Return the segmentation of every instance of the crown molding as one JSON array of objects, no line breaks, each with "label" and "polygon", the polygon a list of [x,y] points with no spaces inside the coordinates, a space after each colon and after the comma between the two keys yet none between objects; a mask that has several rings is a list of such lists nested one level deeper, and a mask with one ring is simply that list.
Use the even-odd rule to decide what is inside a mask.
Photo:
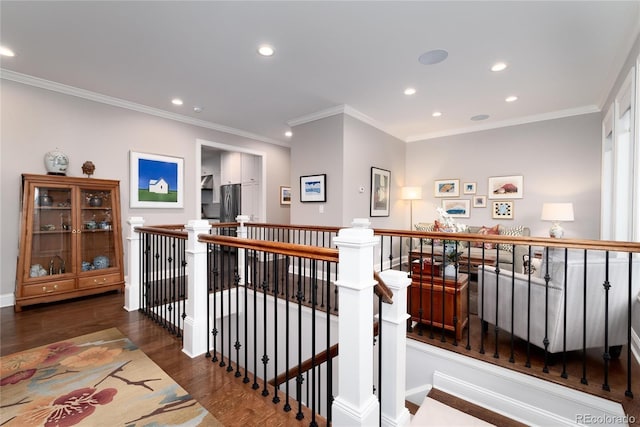
[{"label": "crown molding", "polygon": [[81,98],[104,104],[135,111],[183,123],[230,134],[288,148],[291,146],[283,142],[241,130],[207,121],[193,118],[150,107],[121,99],[63,84],[5,69],[0,68],[0,78],[56,92]]},{"label": "crown molding", "polygon": [[519,118],[463,128],[453,129],[440,132],[436,132],[408,137],[404,142],[415,142],[442,137],[462,134],[494,129],[543,121],[599,112],[601,111],[599,107],[595,105],[590,105],[571,109],[561,110],[553,112],[534,115]]},{"label": "crown molding", "polygon": [[325,118],[340,114],[348,115],[398,139],[404,141],[404,138],[395,135],[388,131],[383,125],[372,118],[348,105],[343,104],[303,116],[289,120],[287,124],[292,127],[319,120]]}]

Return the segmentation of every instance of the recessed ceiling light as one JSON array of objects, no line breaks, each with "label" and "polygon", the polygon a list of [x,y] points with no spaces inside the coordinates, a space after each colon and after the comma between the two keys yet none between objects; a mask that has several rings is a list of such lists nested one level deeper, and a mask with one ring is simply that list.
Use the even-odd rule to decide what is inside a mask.
[{"label": "recessed ceiling light", "polygon": [[432,117],[440,117],[442,116],[442,112],[438,111],[436,111],[432,113]]},{"label": "recessed ceiling light", "polygon": [[15,56],[14,52],[10,49],[6,47],[2,46],[0,46],[0,55],[4,56],[13,57]]},{"label": "recessed ceiling light", "polygon": [[199,113],[203,111],[202,107],[198,106],[194,106],[193,109],[194,112]]},{"label": "recessed ceiling light", "polygon": [[475,121],[480,121],[485,120],[489,118],[489,115],[483,114],[479,114],[481,115],[476,115],[470,118],[470,120]]},{"label": "recessed ceiling light", "polygon": [[507,68],[507,64],[503,62],[497,62],[499,63],[495,63],[491,68],[491,71],[498,72],[498,71],[502,71]]},{"label": "recessed ceiling light", "polygon": [[404,94],[407,95],[414,95],[416,93],[416,89],[414,88],[409,87],[404,90]]},{"label": "recessed ceiling light", "polygon": [[511,95],[513,96],[509,96],[506,98],[505,99],[506,102],[513,102],[517,100],[518,98],[517,96]]},{"label": "recessed ceiling light", "polygon": [[271,46],[267,45],[263,45],[258,48],[258,52],[260,55],[268,57],[273,55],[275,52],[273,48]]},{"label": "recessed ceiling light", "polygon": [[426,52],[419,56],[418,60],[421,64],[426,65],[432,65],[437,64],[445,60],[448,56],[448,51],[440,49],[431,50]]},{"label": "recessed ceiling light", "polygon": [[182,100],[178,98],[175,98],[171,100],[172,104],[179,106],[183,105],[183,101]]},{"label": "recessed ceiling light", "polygon": [[285,134],[286,137],[290,137],[292,136],[292,132],[290,131],[286,131]]}]

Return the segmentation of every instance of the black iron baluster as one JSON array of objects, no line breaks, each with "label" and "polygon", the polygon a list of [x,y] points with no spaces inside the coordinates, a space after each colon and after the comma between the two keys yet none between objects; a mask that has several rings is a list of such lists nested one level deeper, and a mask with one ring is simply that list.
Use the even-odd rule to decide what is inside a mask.
[{"label": "black iron baluster", "polygon": [[631,334],[632,326],[632,286],[633,282],[632,279],[633,255],[630,251],[628,255],[629,260],[628,281],[628,297],[627,320],[627,388],[625,391],[625,397],[633,398],[633,394],[631,388],[632,362],[631,343],[632,338]]},{"label": "black iron baluster", "polygon": [[326,344],[327,352],[329,352],[329,356],[327,359],[327,410],[327,416],[326,416],[328,425],[331,425],[331,406],[333,401],[332,386],[332,363],[333,359],[330,354],[331,342],[331,318],[330,311],[331,303],[330,298],[331,292],[330,287],[331,279],[330,281],[331,273],[331,263],[327,262],[326,267],[326,272],[325,272],[328,283],[326,288],[327,298],[326,321]]},{"label": "black iron baluster", "polygon": [[253,306],[253,342],[254,356],[253,354],[254,367],[253,371],[254,375],[254,381],[252,385],[252,389],[256,390],[260,387],[257,381],[257,363],[258,357],[257,353],[258,349],[257,344],[257,317],[258,313],[257,308],[257,299],[258,277],[258,268],[257,264],[258,260],[258,255],[257,251],[254,251],[254,255],[252,258],[252,270]]},{"label": "black iron baluster", "polygon": [[548,367],[549,357],[548,348],[549,344],[548,333],[548,309],[549,287],[550,276],[549,273],[549,252],[552,250],[549,248],[545,254],[546,260],[545,265],[546,265],[544,278],[545,282],[545,292],[544,323],[544,337],[543,341],[544,349],[544,361],[543,372],[548,374],[549,370]]},{"label": "black iron baluster", "polygon": [[[236,257],[236,264],[234,270],[235,299],[235,309],[236,329],[235,327],[236,339],[234,345],[236,352],[236,368],[235,377],[239,377],[242,375],[240,371],[240,350],[242,346],[240,342],[240,313],[239,309],[240,299],[239,288],[240,276],[238,270],[238,255]],[[240,250],[236,249],[236,256]]]},{"label": "black iron baluster", "polygon": [[248,356],[248,342],[249,338],[248,331],[248,296],[250,279],[249,274],[249,260],[251,259],[250,254],[255,258],[255,253],[248,250],[245,251],[244,276],[244,298],[244,339],[245,343],[244,350],[244,372],[243,383],[247,384],[250,380],[248,376],[249,367]]},{"label": "black iron baluster", "polygon": [[[514,364],[515,360],[514,356],[515,334],[515,295],[515,252],[516,251],[512,250],[512,255],[511,288],[511,323],[510,346],[510,353],[509,362]],[[496,245],[497,251],[496,255],[499,260],[499,244]]]},{"label": "black iron baluster", "polygon": [[289,269],[290,261],[288,254],[285,258],[285,269],[284,273],[285,281],[284,288],[285,286],[285,373],[285,404],[283,408],[285,412],[291,411],[289,388],[290,377],[289,379],[289,369],[290,363],[289,358],[290,348],[289,350],[290,336],[290,315],[289,311],[290,307],[290,291],[289,293],[290,279]]},{"label": "black iron baluster", "polygon": [[[232,357],[233,352],[232,348],[232,300],[231,296],[232,290],[232,283],[236,284],[235,280],[238,276],[237,265],[237,248],[229,248],[228,269],[229,274],[227,290],[227,296],[228,330],[228,364],[226,370],[228,372],[233,372]],[[232,255],[236,255],[233,258],[232,262]]]},{"label": "black iron baluster", "polygon": [[186,317],[186,301],[187,297],[186,293],[187,285],[187,276],[186,272],[187,268],[186,253],[186,240],[181,239],[179,245],[181,257],[181,264],[180,284],[179,297],[181,298],[182,304],[181,322],[179,330],[179,337],[183,338],[184,321]]},{"label": "black iron baluster", "polygon": [[[206,304],[207,320],[206,318],[207,331],[211,331],[210,315],[212,314],[211,311],[210,300],[212,288],[213,275],[212,273],[213,253],[212,244],[207,244],[207,281],[206,300]],[[207,333],[206,347],[206,351],[205,356],[207,359],[211,357],[211,351],[210,353],[211,344],[211,340],[210,333]]]},{"label": "black iron baluster", "polygon": [[563,345],[562,364],[563,366],[561,376],[563,378],[568,378],[568,374],[566,370],[566,360],[567,350],[566,346],[567,332],[567,302],[570,296],[568,293],[568,285],[567,287],[568,280],[567,276],[568,266],[568,248],[564,248],[564,272],[563,289],[564,293],[563,304]]},{"label": "black iron baluster", "polygon": [[268,348],[267,344],[268,334],[267,297],[268,285],[267,278],[268,274],[267,269],[267,253],[263,251],[263,264],[261,269],[262,277],[261,285],[263,293],[263,355],[261,359],[263,366],[263,370],[264,374],[262,396],[268,396],[269,392],[267,388],[268,365],[269,359],[267,352]]},{"label": "black iron baluster", "polygon": [[[494,353],[493,358],[499,358],[498,340],[499,336],[499,282],[500,276],[499,251],[498,247],[496,245],[496,266],[495,271],[496,273],[495,306],[496,307],[495,312],[494,337],[495,343]],[[483,247],[485,244],[483,241]]]},{"label": "black iron baluster", "polygon": [[225,323],[224,318],[225,314],[224,305],[224,295],[225,285],[228,280],[230,264],[229,266],[230,247],[226,246],[221,248],[222,259],[221,262],[221,275],[219,300],[220,316],[219,324],[220,324],[219,330],[220,336],[220,354],[219,367],[226,367],[225,356]]},{"label": "black iron baluster", "polygon": [[[467,270],[467,274],[469,275],[469,279],[467,283],[467,312],[462,315],[466,315],[467,321],[467,342],[465,348],[467,350],[471,350],[470,340],[471,332],[470,311],[471,313],[471,293],[470,289],[471,285],[471,242],[467,240],[467,257],[468,261]],[[485,262],[483,256],[480,266],[484,272]],[[477,280],[478,271],[476,268],[476,282]]]},{"label": "black iron baluster", "polygon": [[[454,346],[458,346],[458,341],[457,337],[458,333],[458,316],[459,314],[457,309],[458,293],[459,292],[458,283],[459,278],[458,273],[458,247],[459,241],[454,239],[454,249],[455,253],[453,263],[455,268],[453,280],[454,278],[453,308],[453,314],[452,318],[453,322],[453,333],[454,331],[453,344]],[[444,333],[445,327],[445,314],[443,311],[442,325]],[[446,292],[443,292],[443,305],[446,298]],[[445,286],[447,285],[443,283]]]},{"label": "black iron baluster", "polygon": [[[278,374],[278,299],[278,288],[279,272],[278,268],[279,260],[279,255],[273,253],[273,275],[274,285],[273,294],[274,302],[273,306],[274,312],[273,320],[274,348],[274,378],[277,378]],[[279,385],[274,383],[274,396],[271,402],[276,403],[280,402],[280,398],[278,394]]]},{"label": "black iron baluster", "polygon": [[217,313],[218,295],[219,283],[222,279],[224,274],[224,265],[222,264],[223,248],[219,245],[214,245],[214,260],[218,260],[220,263],[220,267],[219,271],[214,271],[213,278],[212,308],[212,322],[213,322],[211,331],[213,344],[213,349],[212,362],[218,362],[218,355],[217,338],[218,334],[217,321]]},{"label": "black iron baluster", "polygon": [[585,248],[584,252],[583,273],[583,323],[582,327],[583,331],[582,336],[583,341],[582,352],[582,372],[581,383],[586,385],[588,382],[586,373],[587,365],[586,341],[587,321],[587,275],[588,268],[587,261],[587,251]]},{"label": "black iron baluster", "polygon": [[[486,296],[485,291],[486,285],[485,274],[485,270],[483,267],[482,272],[482,289],[478,288],[479,293],[478,300],[481,301],[480,305],[478,308],[478,312],[480,320],[480,345],[479,354],[485,354],[485,336],[488,329],[488,324],[484,316],[484,304]],[[485,258],[485,247],[483,242],[482,244],[481,252],[483,261]],[[480,278],[478,278],[478,283],[480,283]],[[497,283],[497,274],[496,276],[496,285]]]},{"label": "black iron baluster", "polygon": [[606,251],[605,256],[605,280],[603,284],[605,295],[604,305],[605,313],[604,348],[603,361],[604,359],[604,381],[602,385],[602,390],[610,391],[610,387],[608,383],[609,365],[610,361],[609,344],[609,291],[611,286],[609,280],[609,251]]},{"label": "black iron baluster", "polygon": [[[526,351],[526,358],[525,365],[527,368],[531,368],[530,349],[531,344],[530,340],[531,318],[531,282],[532,270],[531,266],[532,252],[532,248],[530,244],[528,247],[529,266],[527,269],[527,328]],[[515,252],[515,246],[514,248],[514,254]]]},{"label": "black iron baluster", "polygon": [[317,381],[316,372],[316,315],[317,293],[318,286],[317,285],[317,260],[314,259],[310,261],[311,274],[310,289],[312,302],[311,307],[311,375],[312,381],[311,394],[311,404],[312,416],[310,426],[314,427],[317,426],[316,415],[317,411],[316,404],[316,393],[315,395]]},{"label": "black iron baluster", "polygon": [[[434,340],[435,336],[433,330],[434,304],[435,286],[436,286],[434,278],[436,277],[435,268],[434,240],[432,238],[431,243],[431,270],[430,274],[431,280],[429,285],[430,299],[429,322],[429,338]],[[443,250],[442,260],[440,264],[443,273],[444,275],[444,252]],[[421,286],[421,294],[422,292],[422,284]]]},{"label": "black iron baluster", "polygon": [[302,385],[304,380],[302,374],[301,367],[302,369],[302,307],[303,297],[301,277],[304,274],[302,268],[302,259],[298,257],[298,270],[297,281],[298,287],[296,296],[298,307],[298,373],[296,379],[296,394],[298,405],[298,411],[296,415],[296,419],[300,420],[304,418],[304,415],[302,411]]}]

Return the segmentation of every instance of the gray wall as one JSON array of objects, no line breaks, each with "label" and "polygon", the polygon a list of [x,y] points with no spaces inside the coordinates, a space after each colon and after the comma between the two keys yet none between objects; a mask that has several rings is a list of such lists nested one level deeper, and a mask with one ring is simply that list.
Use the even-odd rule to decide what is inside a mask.
[{"label": "gray wall", "polygon": [[[293,130],[291,154],[291,175],[293,197],[291,215],[291,221],[295,224],[341,226],[349,226],[354,218],[369,218],[375,228],[402,228],[406,211],[402,202],[398,200],[404,176],[404,155],[406,144],[402,141],[359,120],[343,113],[331,116],[296,126]],[[371,167],[373,166],[391,171],[391,200],[389,217],[370,217]],[[299,177],[311,174],[327,174],[327,203],[300,203]],[[325,212],[320,212],[321,205]],[[362,186],[364,191],[360,192]]]},{"label": "gray wall", "polygon": [[[342,144],[344,129],[344,122],[341,115],[335,115],[294,127],[291,145],[291,179],[292,186],[291,223],[299,225],[311,225],[338,226],[342,225],[342,204],[343,156]],[[300,202],[300,176],[326,174],[326,202]]]},{"label": "gray wall", "polygon": [[[344,120],[344,177],[342,189],[343,193],[343,225],[349,225],[354,218],[369,218],[374,228],[393,228],[400,229],[405,228],[409,220],[407,215],[406,202],[399,199],[400,195],[400,188],[404,185],[406,144],[402,141],[367,124],[346,114]],[[390,217],[370,217],[371,171],[372,166],[390,171]],[[361,186],[366,190],[362,193],[358,192]]]},{"label": "gray wall", "polygon": [[[524,198],[514,200],[514,218],[510,220],[496,220],[491,218],[491,200],[487,198],[487,208],[471,208],[470,218],[460,218],[458,222],[473,225],[524,225],[531,228],[532,235],[546,237],[551,224],[540,220],[542,202],[574,202],[575,221],[563,224],[566,237],[595,239],[599,237],[600,208],[601,144],[601,117],[599,113],[589,114],[428,140],[407,144],[407,185],[420,185],[423,189],[423,200],[414,202],[414,223],[421,221],[428,222],[437,218],[436,208],[441,205],[442,199],[434,197],[434,181],[440,179],[460,179],[461,186],[466,182],[477,182],[477,195],[487,195],[488,177],[522,175],[524,180]],[[461,190],[460,199],[471,199],[471,195],[464,195]]]},{"label": "gray wall", "polygon": [[[275,223],[288,223],[290,210],[279,205],[279,186],[289,184],[290,153],[288,148],[253,140],[91,101],[2,79],[0,160],[1,164],[0,226],[2,231],[1,252],[0,296],[2,304],[13,294],[18,246],[21,173],[45,174],[44,154],[57,147],[70,157],[68,176],[82,176],[81,165],[89,159],[97,166],[93,177],[120,180],[123,221],[132,216],[143,216],[149,224],[166,224],[185,223],[200,216],[200,208],[195,206],[195,195],[199,188],[200,177],[195,175],[196,138],[265,152],[267,160],[267,183],[266,220]],[[130,150],[181,157],[185,160],[185,193],[183,209],[129,209],[129,154]]]}]

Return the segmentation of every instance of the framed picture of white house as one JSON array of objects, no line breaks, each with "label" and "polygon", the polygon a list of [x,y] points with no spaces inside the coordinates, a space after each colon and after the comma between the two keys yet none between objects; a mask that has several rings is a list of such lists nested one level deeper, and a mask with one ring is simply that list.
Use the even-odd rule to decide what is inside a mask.
[{"label": "framed picture of white house", "polygon": [[182,208],[184,195],[183,177],[184,173],[184,159],[176,157],[130,151],[130,208]]}]

